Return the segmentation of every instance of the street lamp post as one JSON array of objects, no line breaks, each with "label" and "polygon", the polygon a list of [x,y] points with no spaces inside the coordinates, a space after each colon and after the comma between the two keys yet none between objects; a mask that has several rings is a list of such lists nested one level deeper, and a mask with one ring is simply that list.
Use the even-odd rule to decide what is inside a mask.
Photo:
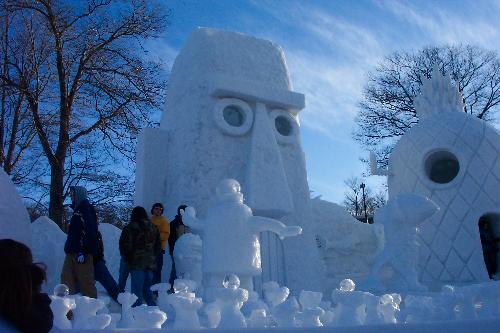
[{"label": "street lamp post", "polygon": [[363,183],[361,183],[360,187],[362,190],[363,203],[365,219],[365,223],[368,223],[367,211],[366,209],[365,192],[365,184]]}]

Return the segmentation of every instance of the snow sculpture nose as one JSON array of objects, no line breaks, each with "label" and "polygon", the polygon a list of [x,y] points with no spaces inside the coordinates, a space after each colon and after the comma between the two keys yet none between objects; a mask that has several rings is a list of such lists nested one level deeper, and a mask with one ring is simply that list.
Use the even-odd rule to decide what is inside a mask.
[{"label": "snow sculpture nose", "polygon": [[278,218],[293,212],[293,203],[282,160],[281,155],[271,123],[268,114],[266,106],[262,103],[258,102],[256,106],[251,142],[249,163],[246,176],[247,189],[245,194],[248,204],[256,215]]}]

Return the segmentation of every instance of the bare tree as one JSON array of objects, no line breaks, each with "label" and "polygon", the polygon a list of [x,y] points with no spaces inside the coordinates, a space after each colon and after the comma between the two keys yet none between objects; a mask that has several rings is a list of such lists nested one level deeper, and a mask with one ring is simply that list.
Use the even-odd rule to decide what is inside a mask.
[{"label": "bare tree", "polygon": [[[365,204],[366,206],[366,213],[368,216],[372,216],[376,210],[386,204],[386,194],[383,190],[374,194],[372,189],[364,184],[362,180],[358,177],[352,177],[344,181],[347,188],[343,203],[350,214],[356,217],[364,216],[365,210]],[[363,198],[362,183],[364,186],[364,201]]]},{"label": "bare tree", "polygon": [[382,165],[386,164],[388,155],[398,138],[418,122],[413,103],[414,97],[419,94],[423,78],[430,78],[433,65],[438,65],[442,73],[450,76],[464,96],[465,107],[464,111],[487,121],[497,117],[500,106],[500,60],[495,52],[486,50],[470,45],[427,47],[415,52],[397,52],[390,55],[371,73],[364,89],[363,98],[359,105],[360,109],[356,121],[357,127],[354,133],[354,138],[369,150],[376,151]]},{"label": "bare tree", "polygon": [[[29,109],[27,107],[25,96],[18,90],[8,86],[5,82],[9,81],[11,76],[10,70],[11,54],[10,50],[15,49],[19,46],[18,41],[26,36],[18,36],[20,39],[11,41],[9,37],[12,13],[8,13],[8,9],[4,3],[0,10],[0,23],[2,27],[2,32],[0,38],[1,61],[0,74],[0,166],[7,174],[11,175],[15,183],[19,183],[26,180],[26,176],[35,167],[28,161],[35,161],[34,155],[40,156],[40,151],[33,150],[27,152],[36,136],[36,131],[30,119]],[[25,154],[31,154],[28,159],[23,158]]]},{"label": "bare tree", "polygon": [[163,102],[163,93],[165,86],[160,64],[149,60],[141,43],[147,39],[159,37],[166,26],[168,13],[154,1],[138,0],[124,1],[102,0],[74,1],[28,0],[6,0],[7,7],[17,19],[12,34],[12,40],[25,41],[24,48],[9,48],[10,77],[3,76],[2,80],[7,88],[19,91],[26,100],[37,138],[50,169],[50,176],[39,181],[49,187],[49,217],[62,226],[64,215],[64,202],[68,186],[79,183],[94,182],[94,191],[102,193],[102,180],[113,175],[122,181],[120,189],[108,182],[105,190],[122,192],[127,174],[112,164],[127,159],[133,162],[136,137],[139,129],[149,122],[151,112],[159,109]]}]

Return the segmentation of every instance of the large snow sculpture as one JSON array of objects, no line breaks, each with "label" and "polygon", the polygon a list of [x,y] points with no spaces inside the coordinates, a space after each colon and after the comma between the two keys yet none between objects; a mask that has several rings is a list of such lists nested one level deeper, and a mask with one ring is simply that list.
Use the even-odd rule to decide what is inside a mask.
[{"label": "large snow sculpture", "polygon": [[437,289],[444,284],[452,282],[473,282],[484,281],[488,279],[483,257],[478,228],[478,219],[485,215],[499,238],[500,230],[500,135],[495,129],[481,120],[464,112],[463,100],[456,86],[452,85],[449,77],[444,77],[436,67],[433,71],[431,79],[423,79],[422,94],[415,99],[415,108],[420,119],[398,142],[390,155],[387,173],[390,199],[403,192],[419,194],[429,198],[442,208],[439,212],[428,219],[420,226],[418,236],[420,244],[419,263],[419,277],[422,282]]},{"label": "large snow sculpture", "polygon": [[282,48],[270,42],[236,33],[202,27],[191,34],[175,61],[170,76],[166,107],[158,129],[147,129],[142,132],[138,142],[135,203],[147,207],[158,201],[166,203],[166,215],[173,216],[178,205],[184,203],[197,208],[200,217],[205,217],[213,196],[212,192],[220,180],[230,177],[239,181],[247,198],[247,203],[256,215],[279,219],[286,225],[303,225],[303,237],[281,241],[274,234],[262,233],[262,280],[285,284],[298,293],[301,289],[322,290],[323,269],[314,240],[304,153],[301,148],[298,112],[305,107],[304,95],[292,91],[292,87]]},{"label": "large snow sculpture", "polygon": [[365,281],[364,286],[367,290],[384,291],[418,291],[426,289],[418,282],[416,267],[418,259],[418,245],[416,237],[417,227],[426,219],[436,213],[439,209],[432,201],[419,195],[406,193],[402,193],[393,198],[383,207],[378,210],[375,215],[375,223],[382,223],[384,227],[385,245],[383,251],[376,260],[372,268],[372,272],[367,281]]},{"label": "large snow sculpture", "polygon": [[9,176],[1,169],[0,170],[0,239],[5,239],[9,238],[23,243],[31,247],[31,242],[30,219],[27,211]]},{"label": "large snow sculpture", "polygon": [[208,209],[205,219],[201,220],[196,219],[194,208],[188,206],[183,214],[184,223],[194,229],[202,231],[203,243],[203,260],[202,267],[203,273],[204,299],[213,300],[213,289],[221,288],[226,274],[237,274],[243,288],[253,291],[253,277],[261,274],[260,247],[258,233],[264,231],[270,231],[276,233],[282,238],[299,235],[303,230],[297,226],[287,226],[274,219],[252,215],[252,211],[247,205],[243,204],[243,198],[238,181],[231,179],[224,179],[217,185],[215,205]]},{"label": "large snow sculpture", "polygon": [[366,279],[377,256],[384,247],[383,227],[379,224],[372,224],[360,223],[341,206],[318,198],[311,199],[311,207],[316,228],[316,238],[320,253],[326,265],[326,278],[324,284],[325,289],[328,294],[337,287],[341,280],[348,278],[358,281]]}]

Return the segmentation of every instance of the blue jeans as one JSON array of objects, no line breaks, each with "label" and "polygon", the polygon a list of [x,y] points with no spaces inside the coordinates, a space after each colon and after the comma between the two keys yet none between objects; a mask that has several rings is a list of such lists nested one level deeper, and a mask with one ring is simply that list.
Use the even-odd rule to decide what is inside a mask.
[{"label": "blue jeans", "polygon": [[153,295],[150,289],[151,285],[152,277],[152,271],[148,270],[130,270],[131,280],[131,292],[138,297],[137,301],[135,302],[133,306],[137,306],[142,304],[144,300],[148,306],[152,306],[156,305],[153,299]]},{"label": "blue jeans", "polygon": [[152,285],[156,284],[161,283],[161,276],[163,265],[163,257],[165,253],[165,250],[162,250],[158,256],[156,258],[156,269],[157,270],[153,271]]},{"label": "blue jeans", "polygon": [[102,284],[102,285],[106,290],[110,297],[112,297],[116,302],[119,292],[119,288],[116,282],[106,266],[105,262],[104,260],[100,260],[94,263],[94,276],[96,281]]},{"label": "blue jeans", "polygon": [[118,284],[119,292],[124,292],[126,284],[130,271],[128,267],[128,265],[123,257],[121,257],[119,271],[119,279]]}]

